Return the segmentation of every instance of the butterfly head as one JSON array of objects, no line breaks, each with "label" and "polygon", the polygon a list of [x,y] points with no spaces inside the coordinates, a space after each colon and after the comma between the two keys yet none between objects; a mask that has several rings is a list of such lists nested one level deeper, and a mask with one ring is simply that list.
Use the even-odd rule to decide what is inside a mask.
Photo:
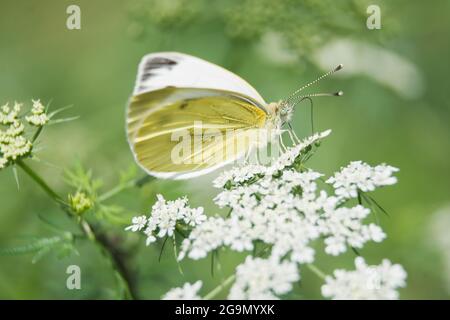
[{"label": "butterfly head", "polygon": [[292,118],[293,114],[294,104],[289,104],[287,103],[283,100],[282,100],[278,102],[274,102],[267,105],[267,108],[271,117],[275,121],[279,121],[282,123],[290,122]]}]

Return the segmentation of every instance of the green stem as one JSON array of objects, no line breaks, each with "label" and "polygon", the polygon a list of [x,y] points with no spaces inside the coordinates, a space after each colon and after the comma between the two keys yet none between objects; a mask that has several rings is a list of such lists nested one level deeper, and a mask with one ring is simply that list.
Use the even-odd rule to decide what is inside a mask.
[{"label": "green stem", "polygon": [[[236,276],[237,275],[233,274],[226,279],[218,286],[215,288],[204,297],[205,300],[211,299],[217,295],[219,293],[227,286],[233,282]],[[270,249],[270,246],[268,246],[263,249],[257,254],[255,256],[259,257],[261,256]]]},{"label": "green stem", "polygon": [[45,126],[40,126],[37,130],[33,136],[31,140],[32,143],[36,141],[40,134],[41,134],[44,127]]},{"label": "green stem", "polygon": [[130,288],[130,282],[127,276],[122,263],[120,263],[119,258],[114,253],[115,250],[109,242],[105,240],[102,240],[97,231],[85,220],[74,214],[70,210],[66,205],[65,207],[63,198],[58,195],[37,173],[21,160],[18,160],[17,165],[42,188],[54,201],[60,205],[62,210],[68,214],[72,218],[77,220],[79,226],[86,237],[96,245],[111,267],[121,288],[123,287],[125,291],[125,298],[135,299],[135,296]]},{"label": "green stem", "polygon": [[22,161],[20,159],[16,164],[35,181],[52,199],[60,204],[65,201],[62,200],[62,199],[48,184],[38,175],[27,165]]},{"label": "green stem", "polygon": [[204,297],[205,300],[209,300],[213,298],[234,281],[236,276],[233,274],[223,281],[222,283],[207,294]]},{"label": "green stem", "polygon": [[313,264],[307,264],[307,267],[315,274],[320,278],[323,280],[325,280],[327,276],[326,274]]},{"label": "green stem", "polygon": [[143,177],[134,179],[124,184],[119,185],[104,193],[97,198],[98,202],[103,202],[113,197],[123,191],[130,188],[143,186],[144,184],[153,180],[153,177],[149,176],[145,176]]}]

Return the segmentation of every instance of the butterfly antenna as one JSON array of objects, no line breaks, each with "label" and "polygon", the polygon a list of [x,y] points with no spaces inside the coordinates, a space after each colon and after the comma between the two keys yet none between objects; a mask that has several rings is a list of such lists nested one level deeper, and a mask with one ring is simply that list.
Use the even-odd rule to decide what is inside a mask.
[{"label": "butterfly antenna", "polygon": [[315,93],[298,96],[293,97],[296,98],[300,103],[303,99],[308,98],[318,97],[327,96],[341,96],[344,94],[343,91],[336,91],[338,92],[328,93]]},{"label": "butterfly antenna", "polygon": [[[293,98],[296,98],[298,94],[299,93],[303,90],[316,83],[327,77],[340,70],[343,68],[343,64],[339,64],[338,66],[314,80],[315,81],[310,82],[303,86],[298,89],[293,93],[285,100],[283,101],[286,103],[290,102]],[[310,97],[317,96],[339,96],[343,94],[316,94],[314,95],[306,95]]]}]

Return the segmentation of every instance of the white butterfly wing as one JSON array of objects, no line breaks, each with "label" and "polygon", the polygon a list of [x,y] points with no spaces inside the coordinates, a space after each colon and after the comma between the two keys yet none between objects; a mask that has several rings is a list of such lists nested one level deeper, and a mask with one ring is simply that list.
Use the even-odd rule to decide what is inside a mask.
[{"label": "white butterfly wing", "polygon": [[[136,83],[127,111],[127,128],[128,140],[137,163],[150,174],[160,178],[183,179],[194,177],[208,173],[233,161],[249,151],[249,146],[240,145],[235,154],[225,160],[208,164],[202,163],[196,166],[185,169],[180,165],[169,164],[171,160],[167,158],[173,146],[168,133],[181,129],[177,127],[192,127],[195,119],[203,121],[205,127],[214,127],[218,125],[232,129],[241,128],[248,128],[240,133],[239,137],[244,138],[259,126],[267,114],[266,105],[263,99],[255,89],[243,79],[229,71],[214,64],[186,54],[171,52],[151,53],[143,57],[139,65]],[[224,144],[232,146],[236,144],[232,138],[220,144],[211,145],[206,148],[214,153],[221,150]],[[215,99],[215,104],[206,105],[200,101],[208,98]]]},{"label": "white butterfly wing", "polygon": [[145,55],[140,62],[137,79],[134,90],[134,95],[146,92],[162,89],[168,87],[193,88],[202,88],[222,90],[234,92],[251,98],[263,106],[266,104],[263,99],[255,89],[244,80],[235,74],[219,66],[196,57],[181,53],[173,52],[159,52]]}]

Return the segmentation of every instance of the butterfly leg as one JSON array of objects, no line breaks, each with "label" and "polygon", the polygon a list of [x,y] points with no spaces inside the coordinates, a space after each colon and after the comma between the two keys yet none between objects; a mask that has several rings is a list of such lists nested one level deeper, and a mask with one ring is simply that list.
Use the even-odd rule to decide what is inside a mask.
[{"label": "butterfly leg", "polygon": [[279,141],[281,148],[282,151],[285,152],[286,152],[287,148],[283,141],[282,133],[279,137]]},{"label": "butterfly leg", "polygon": [[288,131],[290,135],[291,139],[295,145],[296,144],[297,144],[301,142],[301,141],[296,134],[295,131],[290,123],[288,121],[288,125],[289,129]]}]

